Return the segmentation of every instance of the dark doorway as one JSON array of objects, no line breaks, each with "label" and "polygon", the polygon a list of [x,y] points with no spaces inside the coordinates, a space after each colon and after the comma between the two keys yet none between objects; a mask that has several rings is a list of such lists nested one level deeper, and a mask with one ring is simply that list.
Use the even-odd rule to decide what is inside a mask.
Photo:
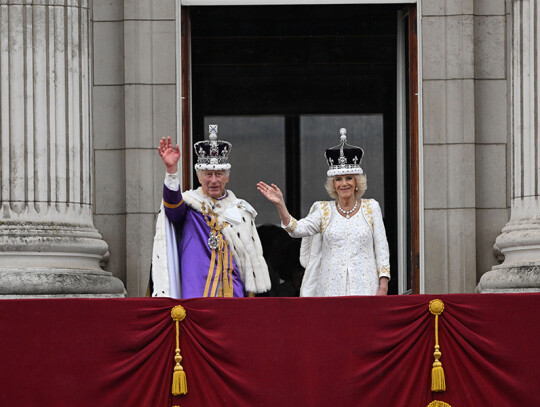
[{"label": "dark doorway", "polygon": [[[260,179],[278,184],[285,193],[288,207],[292,215],[298,218],[305,216],[313,200],[329,200],[323,187],[327,167],[323,155],[325,149],[338,143],[340,127],[348,128],[348,143],[364,147],[365,155],[362,165],[368,177],[368,188],[365,197],[377,199],[381,204],[390,247],[392,276],[390,292],[397,293],[397,268],[396,129],[397,11],[403,6],[393,5],[334,5],[330,6],[246,6],[190,7],[192,98],[192,125],[193,143],[207,136],[207,124],[214,123],[220,125],[219,136],[233,143],[231,155],[232,170],[230,187],[238,196],[247,200],[255,206],[263,223],[279,224],[279,218],[273,207],[259,196],[254,183]],[[194,176],[193,185],[198,185]]]}]

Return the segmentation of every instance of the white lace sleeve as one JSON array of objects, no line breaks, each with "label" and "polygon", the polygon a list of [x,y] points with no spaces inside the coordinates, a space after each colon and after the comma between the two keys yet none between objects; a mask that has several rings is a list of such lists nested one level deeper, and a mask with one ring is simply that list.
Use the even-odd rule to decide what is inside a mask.
[{"label": "white lace sleeve", "polygon": [[167,187],[169,189],[173,191],[177,191],[181,188],[180,187],[178,176],[178,172],[174,174],[166,173],[164,183]]},{"label": "white lace sleeve", "polygon": [[321,232],[322,211],[320,207],[319,202],[315,202],[312,206],[309,215],[301,220],[297,220],[291,216],[291,218],[288,225],[281,224],[282,228],[283,228],[288,232],[291,237],[295,238],[299,238],[313,235]]}]

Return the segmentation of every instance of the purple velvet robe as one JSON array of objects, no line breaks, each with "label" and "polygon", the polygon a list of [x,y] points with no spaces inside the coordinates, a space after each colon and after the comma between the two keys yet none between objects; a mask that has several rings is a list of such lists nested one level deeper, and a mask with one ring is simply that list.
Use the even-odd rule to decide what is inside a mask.
[{"label": "purple velvet robe", "polygon": [[220,256],[217,250],[213,252],[208,245],[208,239],[211,229],[207,224],[202,214],[188,206],[183,200],[181,191],[172,191],[165,185],[163,195],[165,214],[175,227],[179,238],[178,250],[180,267],[181,295],[182,299],[198,297],[223,297],[225,292],[230,291],[232,280],[232,296],[239,297],[244,297],[244,288],[232,252],[227,244],[224,248]]}]

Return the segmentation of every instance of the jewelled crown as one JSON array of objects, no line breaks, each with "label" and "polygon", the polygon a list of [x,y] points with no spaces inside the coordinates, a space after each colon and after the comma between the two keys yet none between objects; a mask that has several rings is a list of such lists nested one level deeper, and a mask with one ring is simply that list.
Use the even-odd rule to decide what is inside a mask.
[{"label": "jewelled crown", "polygon": [[209,127],[209,140],[200,141],[194,144],[194,149],[198,158],[194,168],[197,170],[228,170],[232,167],[228,162],[228,157],[232,147],[231,143],[217,139],[218,125],[212,124]]},{"label": "jewelled crown", "polygon": [[345,128],[340,128],[340,143],[336,146],[327,149],[325,153],[326,160],[329,166],[327,173],[328,177],[332,176],[350,174],[363,174],[363,171],[360,165],[364,152],[360,147],[354,146],[347,144],[347,138],[346,134],[347,132]]}]

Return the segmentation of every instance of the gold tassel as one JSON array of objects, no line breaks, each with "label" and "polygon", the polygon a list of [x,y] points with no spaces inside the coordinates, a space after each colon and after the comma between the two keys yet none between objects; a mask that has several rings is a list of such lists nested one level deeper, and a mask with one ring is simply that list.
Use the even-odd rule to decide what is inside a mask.
[{"label": "gold tassel", "polygon": [[452,407],[449,404],[442,401],[436,400],[432,401],[427,407]]},{"label": "gold tassel", "polygon": [[185,373],[182,368],[178,363],[174,370],[173,375],[172,390],[172,394],[176,396],[181,395],[187,394],[187,382]]},{"label": "gold tassel", "polygon": [[431,388],[432,392],[444,392],[446,388],[444,372],[442,364],[439,360],[442,355],[440,349],[438,338],[438,318],[444,310],[444,304],[440,299],[435,299],[430,302],[429,307],[430,312],[435,316],[435,347],[434,356],[435,360],[433,364],[432,371],[432,381]]},{"label": "gold tassel", "polygon": [[180,363],[182,360],[182,356],[180,355],[179,338],[179,322],[183,320],[186,315],[186,310],[181,306],[179,305],[172,308],[171,313],[171,318],[175,321],[176,325],[176,344],[175,355],[174,359],[176,363],[173,373],[172,388],[172,395],[177,396],[187,394],[187,381],[185,372],[182,367]]}]

